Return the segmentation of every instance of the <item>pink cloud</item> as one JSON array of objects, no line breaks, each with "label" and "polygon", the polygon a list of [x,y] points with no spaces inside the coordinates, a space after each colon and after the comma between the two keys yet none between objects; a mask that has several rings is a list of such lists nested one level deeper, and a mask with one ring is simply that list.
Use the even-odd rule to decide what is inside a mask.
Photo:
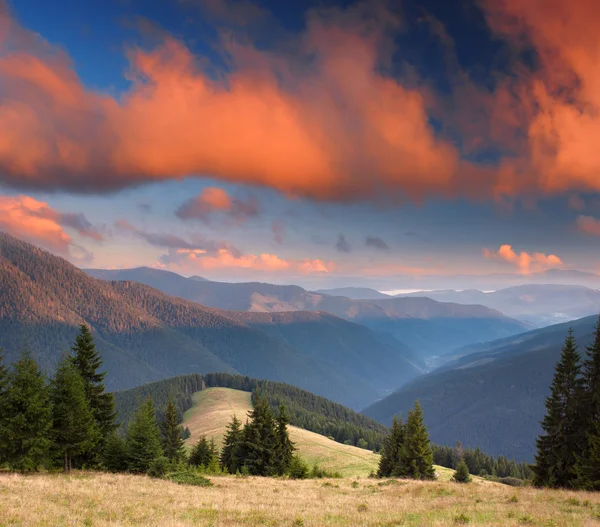
[{"label": "pink cloud", "polygon": [[482,251],[485,258],[507,262],[515,265],[521,274],[529,274],[530,272],[541,271],[553,268],[560,268],[564,267],[562,260],[557,256],[553,254],[547,255],[537,252],[530,254],[526,252],[516,253],[513,249],[511,245],[505,244],[496,251],[492,251],[486,248]]},{"label": "pink cloud", "polygon": [[585,233],[597,236],[600,236],[600,220],[590,216],[581,215],[577,218],[576,223],[578,229]]},{"label": "pink cloud", "polygon": [[259,210],[258,201],[251,197],[246,200],[235,197],[230,197],[228,193],[223,189],[215,187],[207,187],[197,196],[186,201],[177,209],[176,214],[180,219],[187,220],[197,219],[209,223],[211,215],[217,213],[221,213],[236,223],[242,223],[249,219],[258,215]]}]

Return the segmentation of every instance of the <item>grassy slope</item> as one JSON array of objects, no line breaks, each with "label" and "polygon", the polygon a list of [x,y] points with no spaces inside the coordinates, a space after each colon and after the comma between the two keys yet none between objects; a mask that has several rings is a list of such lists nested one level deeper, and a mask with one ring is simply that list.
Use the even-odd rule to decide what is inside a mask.
[{"label": "grassy slope", "polygon": [[46,525],[55,527],[89,525],[96,527],[121,526],[149,527],[157,525],[169,527],[256,525],[320,527],[333,526],[410,526],[415,527],[468,525],[513,527],[527,525],[566,527],[600,527],[600,494],[516,488],[500,485],[463,485],[446,482],[379,481],[367,479],[317,480],[291,481],[261,478],[212,477],[213,487],[207,488],[180,485],[143,476],[75,473],[70,476],[41,474],[28,476],[0,474],[0,525],[38,526]]},{"label": "grassy slope", "polygon": [[[188,426],[192,435],[188,440],[188,444],[192,444],[203,434],[220,442],[225,432],[226,427],[234,413],[243,423],[247,414],[251,409],[250,393],[226,388],[209,388],[193,395],[194,406],[184,414],[184,426]],[[361,475],[366,476],[377,467],[379,456],[370,451],[351,446],[338,443],[318,434],[290,425],[290,437],[297,447],[301,456],[311,465],[316,462],[323,468],[339,472],[345,476]]]}]

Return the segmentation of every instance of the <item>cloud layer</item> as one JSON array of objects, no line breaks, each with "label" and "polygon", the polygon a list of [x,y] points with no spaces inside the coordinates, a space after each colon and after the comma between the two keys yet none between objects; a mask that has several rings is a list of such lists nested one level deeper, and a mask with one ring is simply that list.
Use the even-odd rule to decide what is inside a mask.
[{"label": "cloud layer", "polygon": [[526,252],[515,253],[511,245],[505,244],[500,247],[497,251],[493,251],[486,248],[483,251],[484,257],[510,263],[516,266],[518,270],[521,274],[528,274],[532,272],[538,272],[554,268],[560,268],[564,267],[562,260],[557,256],[553,254],[548,255],[535,252],[531,254]]}]

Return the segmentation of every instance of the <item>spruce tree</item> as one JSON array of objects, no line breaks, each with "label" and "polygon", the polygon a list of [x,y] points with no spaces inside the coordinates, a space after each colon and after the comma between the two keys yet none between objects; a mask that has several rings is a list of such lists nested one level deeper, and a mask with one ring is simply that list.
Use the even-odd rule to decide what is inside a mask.
[{"label": "spruce tree", "polygon": [[8,377],[8,388],[5,400],[5,439],[6,443],[5,460],[11,469],[24,472],[38,470],[43,463],[48,459],[51,446],[52,410],[48,387],[44,376],[29,352],[25,351],[14,365]]},{"label": "spruce tree", "polygon": [[70,472],[72,467],[72,457],[87,452],[97,444],[100,433],[85,393],[84,383],[79,372],[70,359],[66,358],[60,362],[51,385],[51,398],[53,405],[53,427],[52,436],[54,443],[54,447],[64,461],[64,472]]},{"label": "spruce tree", "polygon": [[400,416],[394,416],[391,429],[389,433],[384,440],[377,474],[378,477],[399,477],[404,476],[401,464],[401,455],[404,447],[405,433],[405,426]]},{"label": "spruce tree", "polygon": [[242,431],[240,420],[234,415],[230,424],[228,425],[226,434],[224,438],[220,459],[220,463],[223,469],[231,474],[235,474],[242,467],[241,453]]},{"label": "spruce tree", "polygon": [[5,461],[8,446],[7,429],[7,403],[9,380],[8,375],[9,373],[4,364],[4,358],[3,351],[0,347],[0,466],[2,466]]},{"label": "spruce tree", "polygon": [[205,435],[202,435],[190,452],[189,463],[191,466],[206,468],[210,463],[214,454],[216,454],[214,446],[208,440]]},{"label": "spruce tree", "polygon": [[107,439],[117,428],[114,395],[105,391],[104,379],[107,372],[99,372],[103,362],[99,353],[96,349],[91,332],[86,325],[82,325],[72,348],[74,355],[72,359],[74,364],[78,369],[83,380],[87,397],[100,433],[97,447],[93,456],[85,460],[92,463],[97,462]]},{"label": "spruce tree", "polygon": [[576,486],[593,490],[600,490],[600,319],[595,329],[594,341],[586,350],[586,358],[583,364],[583,394],[580,400],[580,411],[581,425],[584,430],[584,440],[575,470],[577,475]]},{"label": "spruce tree", "polygon": [[461,459],[458,463],[455,471],[452,478],[453,481],[459,483],[468,483],[472,481],[472,479],[470,475],[468,466],[464,459]]},{"label": "spruce tree", "polygon": [[405,446],[401,455],[402,465],[402,470],[406,470],[406,475],[414,479],[435,479],[435,472],[433,466],[433,455],[427,430],[424,422],[422,408],[417,400],[413,409],[409,413],[406,425],[406,435],[404,444]]},{"label": "spruce tree", "polygon": [[151,397],[149,395],[146,400],[140,407],[136,413],[127,431],[126,447],[129,471],[141,473],[146,472],[154,460],[163,455],[161,436],[159,426],[156,420],[156,414],[154,404]]},{"label": "spruce tree", "polygon": [[576,465],[582,442],[582,432],[580,414],[580,404],[583,387],[581,376],[581,359],[572,330],[569,329],[556,370],[551,387],[551,394],[546,400],[546,414],[541,424],[544,433],[537,439],[537,452],[533,468],[534,474],[534,482],[535,486],[560,487],[568,487],[572,485],[575,479]]},{"label": "spruce tree", "polygon": [[180,424],[179,414],[172,400],[169,400],[161,423],[161,427],[164,455],[170,462],[177,462],[183,460],[185,456],[185,452],[183,436],[183,428]]},{"label": "spruce tree", "polygon": [[112,433],[106,440],[105,447],[102,453],[102,457],[101,459],[103,467],[110,472],[125,472],[128,468],[128,461],[126,441],[116,433]]},{"label": "spruce tree", "polygon": [[277,475],[283,475],[288,469],[292,461],[295,449],[293,442],[290,439],[288,429],[289,419],[285,405],[281,404],[276,422],[276,439],[277,439],[275,456]]},{"label": "spruce tree", "polygon": [[243,464],[251,475],[266,476],[274,476],[277,472],[277,462],[276,457],[277,439],[275,421],[272,411],[266,398],[257,393],[254,395],[254,409],[249,413],[250,421],[244,428],[243,435],[243,450],[244,460]]}]

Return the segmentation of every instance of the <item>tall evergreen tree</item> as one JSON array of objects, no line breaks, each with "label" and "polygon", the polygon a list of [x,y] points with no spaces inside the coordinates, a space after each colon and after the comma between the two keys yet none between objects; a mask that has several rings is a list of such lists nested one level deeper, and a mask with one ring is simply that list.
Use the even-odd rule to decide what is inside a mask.
[{"label": "tall evergreen tree", "polygon": [[592,490],[600,490],[600,318],[595,330],[594,342],[586,350],[586,358],[583,364],[583,394],[580,401],[580,411],[581,425],[584,429],[584,440],[581,451],[578,457],[576,467],[577,479],[576,484],[580,487],[588,488]]},{"label": "tall evergreen tree", "polygon": [[112,472],[125,472],[128,468],[128,461],[126,441],[122,437],[116,433],[112,433],[106,441],[105,447],[102,453],[102,464],[105,469]]},{"label": "tall evergreen tree", "polygon": [[289,419],[285,405],[281,404],[279,408],[279,412],[276,421],[276,449],[275,454],[277,475],[282,475],[287,471],[292,461],[295,449],[293,442],[290,440],[288,431]]},{"label": "tall evergreen tree", "polygon": [[402,460],[402,452],[404,448],[405,432],[405,426],[401,417],[394,415],[391,428],[389,433],[384,440],[377,474],[378,477],[390,477],[392,476],[399,477],[403,475],[403,468],[401,464]]},{"label": "tall evergreen tree", "polygon": [[161,424],[161,428],[164,454],[167,459],[172,462],[177,462],[183,460],[185,456],[185,452],[183,436],[183,428],[180,424],[179,414],[172,400],[169,400]]},{"label": "tall evergreen tree", "polygon": [[205,435],[202,435],[190,452],[189,464],[193,466],[207,468],[212,460],[214,455],[216,455],[216,448],[208,440]]},{"label": "tall evergreen tree", "polygon": [[70,472],[72,465],[72,457],[87,452],[97,444],[100,433],[85,393],[84,383],[79,372],[70,359],[66,358],[60,362],[51,385],[51,398],[53,405],[53,431],[52,435],[54,446],[64,461],[64,472]]},{"label": "tall evergreen tree", "polygon": [[127,431],[126,445],[128,464],[128,468],[133,472],[146,472],[154,460],[163,455],[161,436],[159,426],[156,419],[156,414],[154,404],[151,397],[149,395],[146,400],[140,407],[136,413]]},{"label": "tall evergreen tree", "polygon": [[4,364],[4,358],[3,351],[0,347],[0,467],[5,461],[8,446],[7,429],[7,403],[9,380],[8,375],[8,371]]},{"label": "tall evergreen tree", "polygon": [[220,459],[220,463],[222,468],[231,474],[235,474],[242,467],[241,450],[242,434],[241,421],[234,415],[230,424],[228,425],[226,434],[224,438]]},{"label": "tall evergreen tree", "polygon": [[277,462],[276,457],[277,439],[275,421],[271,408],[266,398],[261,396],[259,393],[254,393],[253,410],[249,413],[250,421],[244,428],[243,435],[243,447],[244,465],[251,475],[266,476],[274,476],[277,472]]},{"label": "tall evergreen tree", "polygon": [[104,379],[107,372],[98,372],[103,363],[100,355],[95,346],[92,334],[86,325],[82,325],[76,339],[72,350],[74,354],[72,361],[77,368],[84,382],[86,397],[87,397],[100,433],[99,441],[93,457],[85,461],[92,462],[97,462],[106,440],[117,428],[114,395],[105,391]]},{"label": "tall evergreen tree", "polygon": [[6,442],[5,459],[11,469],[24,472],[37,470],[48,458],[51,446],[52,408],[47,383],[36,362],[27,350],[14,365],[8,377],[8,388],[5,400],[5,438]]},{"label": "tall evergreen tree", "polygon": [[551,387],[551,394],[546,400],[546,414],[541,424],[544,433],[537,439],[537,452],[533,468],[534,474],[534,484],[538,486],[559,487],[567,487],[573,485],[576,470],[575,465],[580,454],[579,450],[582,444],[582,435],[580,402],[583,391],[583,383],[581,377],[581,359],[572,330],[569,329],[555,373]]},{"label": "tall evergreen tree", "polygon": [[409,413],[406,425],[406,434],[402,456],[402,469],[406,471],[406,475],[415,479],[435,479],[435,472],[433,466],[433,455],[430,441],[428,435],[427,429],[424,423],[422,408],[417,400],[413,409]]}]

